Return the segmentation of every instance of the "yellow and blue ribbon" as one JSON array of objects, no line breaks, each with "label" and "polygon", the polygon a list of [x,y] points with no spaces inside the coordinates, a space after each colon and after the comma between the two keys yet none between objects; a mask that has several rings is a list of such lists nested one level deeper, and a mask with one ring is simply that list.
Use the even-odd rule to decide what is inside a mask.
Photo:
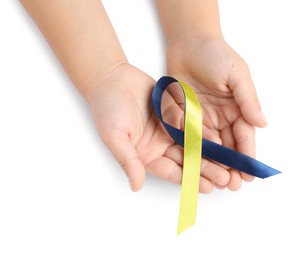
[{"label": "yellow and blue ribbon", "polygon": [[[179,81],[172,77],[168,76],[164,76],[158,80],[153,90],[152,97],[154,111],[168,132],[175,142],[184,148],[184,153],[183,172],[181,194],[180,209],[178,229],[178,234],[186,229],[195,223],[195,222],[200,174],[201,158],[202,157],[221,163],[239,171],[261,178],[268,178],[281,172],[248,156],[239,152],[213,142],[206,139],[202,138],[202,122],[201,107],[197,98],[191,87],[184,83]],[[185,98],[185,126],[183,131],[172,126],[163,121],[161,110],[161,102],[163,93],[170,84],[177,81],[184,92]]]}]

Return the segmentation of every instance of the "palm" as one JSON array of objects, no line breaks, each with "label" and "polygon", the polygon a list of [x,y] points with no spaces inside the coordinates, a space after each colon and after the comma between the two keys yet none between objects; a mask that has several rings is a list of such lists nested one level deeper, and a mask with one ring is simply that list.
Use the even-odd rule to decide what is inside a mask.
[{"label": "palm", "polygon": [[102,138],[129,177],[131,183],[132,189],[137,190],[141,187],[144,177],[145,170],[161,178],[169,180],[176,183],[180,183],[181,177],[181,159],[182,149],[175,145],[162,126],[153,112],[151,104],[151,94],[155,82],[148,76],[130,65],[125,64],[115,71],[96,88],[90,101],[97,127]]},{"label": "palm", "polygon": [[202,104],[203,118],[203,127],[204,129],[203,134],[208,138],[214,141],[224,145],[230,146],[229,141],[221,137],[223,131],[229,128],[233,128],[236,121],[243,116],[232,94],[228,93],[225,96],[214,93],[208,88],[202,84],[196,84],[194,87],[200,102]]},{"label": "palm", "polygon": [[[259,111],[259,105],[255,91],[249,73],[248,68],[246,64],[237,53],[232,50],[221,38],[206,38],[188,39],[171,45],[168,50],[168,54],[167,58],[169,74],[174,76],[192,86],[196,92],[202,106],[203,112],[203,136],[213,141],[248,154],[254,156],[254,124],[263,124],[254,116],[257,116],[257,110],[252,114],[251,106],[242,100],[245,95],[245,86],[249,87],[250,96],[254,97],[254,103]],[[230,189],[235,190],[239,188],[241,184],[241,177],[246,180],[252,180],[252,177],[241,173],[237,171],[223,166],[223,169],[215,167],[214,171],[226,178],[225,169],[229,171],[230,179],[228,185]],[[207,177],[218,185],[219,183],[215,180],[211,169],[208,168],[203,170],[202,175]],[[183,97],[175,92],[172,92],[177,103],[181,104],[183,101]]]}]

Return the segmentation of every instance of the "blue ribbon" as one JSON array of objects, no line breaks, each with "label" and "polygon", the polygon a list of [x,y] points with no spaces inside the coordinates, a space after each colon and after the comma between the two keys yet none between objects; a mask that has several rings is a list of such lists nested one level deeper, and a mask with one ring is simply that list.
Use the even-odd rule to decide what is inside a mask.
[{"label": "blue ribbon", "polygon": [[[281,172],[257,160],[239,152],[213,142],[203,138],[202,141],[202,157],[204,157],[228,166],[239,171],[261,178],[265,178],[281,173]],[[172,83],[178,82],[174,77],[165,76],[160,78],[153,89],[152,98],[154,110],[156,114],[168,132],[175,142],[184,148],[184,131],[183,131],[172,126],[163,121],[161,111],[161,104],[162,96],[167,87]]]}]

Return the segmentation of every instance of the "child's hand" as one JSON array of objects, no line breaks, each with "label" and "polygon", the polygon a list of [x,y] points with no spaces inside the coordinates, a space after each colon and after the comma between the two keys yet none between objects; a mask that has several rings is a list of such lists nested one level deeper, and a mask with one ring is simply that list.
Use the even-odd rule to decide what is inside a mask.
[{"label": "child's hand", "polygon": [[[255,157],[255,131],[254,126],[263,127],[266,125],[266,120],[261,111],[257,95],[250,74],[248,67],[242,58],[225,42],[221,36],[203,36],[199,37],[192,37],[181,40],[177,42],[171,42],[168,48],[167,55],[168,73],[173,76],[191,85],[195,90],[203,108],[203,131],[204,137],[218,143],[237,150],[252,157]],[[227,184],[228,188],[232,190],[236,190],[240,188],[243,179],[246,181],[252,181],[253,177],[229,168],[216,166],[204,168],[204,176],[217,184],[216,186],[220,188]],[[214,178],[215,175],[222,176],[224,184],[217,183]],[[209,162],[204,159],[202,163],[206,164]]]},{"label": "child's hand", "polygon": [[[127,175],[129,179],[132,190],[136,191],[141,188],[145,177],[145,171],[163,179],[179,184],[181,183],[182,169],[182,148],[175,144],[153,112],[151,104],[151,96],[153,87],[155,83],[154,80],[144,73],[127,63],[123,63],[114,69],[107,77],[102,80],[96,79],[86,96],[92,110],[97,127],[101,137],[116,159],[120,164]],[[200,191],[206,193],[211,191],[213,187],[212,183],[201,177],[200,186]]]}]

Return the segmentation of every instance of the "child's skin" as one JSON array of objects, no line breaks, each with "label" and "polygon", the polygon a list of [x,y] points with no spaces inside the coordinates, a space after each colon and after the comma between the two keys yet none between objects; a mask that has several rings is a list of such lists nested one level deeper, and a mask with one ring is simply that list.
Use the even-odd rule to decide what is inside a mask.
[{"label": "child's skin", "polygon": [[[87,101],[92,111],[100,136],[122,167],[129,179],[131,189],[136,192],[142,187],[146,171],[161,178],[180,184],[182,175],[182,150],[167,134],[153,112],[151,104],[151,94],[155,81],[145,73],[129,64],[100,0],[19,0],[39,27],[76,87]],[[255,89],[247,66],[240,56],[227,45],[221,34],[217,0],[157,0],[157,5],[168,43],[167,54],[168,74],[188,83],[193,86],[202,104],[204,137],[255,157],[255,127],[265,127],[266,121],[261,112]],[[200,192],[207,193],[211,191],[214,185],[219,188],[227,187],[231,190],[239,189],[243,180],[251,181],[253,177],[203,159],[201,173]],[[181,111],[176,110],[177,115],[181,117]]]}]

